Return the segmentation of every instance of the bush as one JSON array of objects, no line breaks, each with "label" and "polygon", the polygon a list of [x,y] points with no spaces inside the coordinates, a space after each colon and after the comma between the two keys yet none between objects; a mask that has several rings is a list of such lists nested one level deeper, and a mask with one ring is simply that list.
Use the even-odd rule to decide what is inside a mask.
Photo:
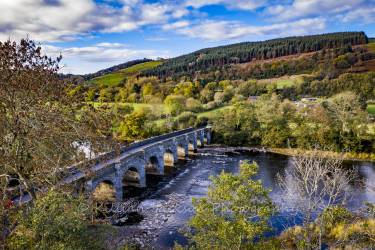
[{"label": "bush", "polygon": [[208,104],[207,102],[206,109],[206,110],[210,110],[215,108],[215,103],[213,102],[209,102]]},{"label": "bush", "polygon": [[184,112],[178,116],[178,119],[179,123],[186,124],[188,124],[191,119],[192,118],[196,120],[197,119],[197,115],[191,112]]},{"label": "bush", "polygon": [[34,204],[25,211],[20,211],[16,218],[19,224],[13,232],[9,240],[9,247],[12,249],[103,249],[102,243],[104,239],[103,235],[107,229],[114,229],[108,226],[93,230],[89,230],[86,219],[89,215],[89,210],[87,205],[87,201],[83,198],[73,198],[70,194],[53,189],[46,196],[37,199]]},{"label": "bush", "polygon": [[193,127],[195,125],[196,119],[197,118],[191,117],[189,120],[188,125],[189,127]]},{"label": "bush", "polygon": [[201,116],[197,118],[195,125],[197,127],[203,127],[208,125],[209,117],[205,116]]},{"label": "bush", "polygon": [[203,112],[204,109],[201,102],[198,100],[193,98],[189,98],[186,103],[186,109],[189,111],[197,113]]},{"label": "bush", "polygon": [[246,101],[246,99],[243,95],[239,94],[236,94],[232,100],[233,103],[242,102],[242,101]]}]

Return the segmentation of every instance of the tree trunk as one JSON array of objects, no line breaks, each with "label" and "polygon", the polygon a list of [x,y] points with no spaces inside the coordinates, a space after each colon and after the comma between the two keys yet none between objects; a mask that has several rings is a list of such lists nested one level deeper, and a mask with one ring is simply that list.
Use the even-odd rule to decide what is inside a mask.
[{"label": "tree trunk", "polygon": [[37,198],[37,197],[34,189],[32,185],[28,179],[24,177],[24,175],[17,169],[16,168],[16,172],[19,177],[20,181],[22,182],[25,187],[25,189],[28,193],[33,201],[34,200]]}]

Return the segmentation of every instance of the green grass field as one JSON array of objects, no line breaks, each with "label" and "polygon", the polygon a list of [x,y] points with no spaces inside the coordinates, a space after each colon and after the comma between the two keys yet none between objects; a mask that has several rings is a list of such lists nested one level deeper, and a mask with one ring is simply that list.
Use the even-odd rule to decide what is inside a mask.
[{"label": "green grass field", "polygon": [[[221,110],[232,108],[234,106],[226,106],[218,108],[212,110],[199,113],[196,113],[197,117],[204,116],[209,116],[213,114],[214,114],[214,112]],[[164,122],[165,120],[165,118],[161,119],[160,120],[160,122]],[[154,122],[157,123],[159,122],[159,120],[155,120]],[[173,120],[176,120],[176,116],[175,117],[174,115]]]},{"label": "green grass field", "polygon": [[113,86],[118,84],[119,83],[123,80],[123,74],[117,73],[113,73],[115,74],[109,74],[102,76],[94,78],[90,80],[91,83],[96,84],[98,85],[103,83],[109,86]]},{"label": "green grass field", "polygon": [[207,111],[201,113],[197,113],[197,117],[204,116],[208,116],[212,114],[217,111],[221,110],[228,109],[232,108],[234,106],[225,106],[223,107],[222,107],[215,109]]},{"label": "green grass field", "polygon": [[368,105],[366,109],[366,111],[373,115],[375,115],[375,105]]},{"label": "green grass field", "polygon": [[290,86],[294,84],[294,81],[297,81],[297,83],[301,83],[303,81],[298,78],[296,79],[292,79],[278,80],[277,83],[277,89],[283,89],[284,86]]},{"label": "green grass field", "polygon": [[101,84],[103,83],[109,86],[113,86],[119,84],[124,78],[129,77],[131,77],[126,74],[133,74],[135,75],[142,71],[146,69],[152,68],[162,64],[162,61],[150,61],[152,62],[148,62],[135,65],[131,67],[127,68],[121,70],[116,73],[113,73],[98,77],[91,79],[90,82],[94,84]]},{"label": "green grass field", "polygon": [[299,83],[303,83],[302,82],[301,78],[297,75],[293,77],[297,77],[294,79],[285,79],[273,78],[260,80],[260,81],[265,82],[277,83],[277,89],[283,89],[283,86],[289,86],[293,85],[296,80],[298,84]]},{"label": "green grass field", "polygon": [[[141,108],[142,107],[150,107],[151,109],[152,104],[135,103],[105,103],[95,102],[91,102],[95,108],[96,108],[102,105],[109,105],[113,104],[122,105],[129,105],[133,106],[133,107],[135,111]],[[167,112],[166,111],[166,109],[164,105],[162,105],[163,107],[163,113]]]},{"label": "green grass field", "polygon": [[375,42],[373,43],[371,43],[367,44],[367,48],[373,52],[375,52]]},{"label": "green grass field", "polygon": [[161,62],[163,61],[152,61],[148,62],[135,65],[131,67],[120,70],[120,72],[125,73],[130,73],[143,71],[143,70],[155,67],[163,63]]}]

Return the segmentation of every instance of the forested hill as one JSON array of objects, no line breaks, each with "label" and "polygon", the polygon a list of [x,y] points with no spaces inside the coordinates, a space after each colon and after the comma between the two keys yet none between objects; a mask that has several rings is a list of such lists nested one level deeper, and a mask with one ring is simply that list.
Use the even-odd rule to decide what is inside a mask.
[{"label": "forested hill", "polygon": [[141,76],[157,76],[160,78],[170,76],[174,74],[179,76],[193,73],[200,70],[204,72],[211,66],[220,66],[235,63],[242,63],[273,58],[301,53],[315,52],[324,49],[329,49],[340,48],[342,51],[346,49],[345,45],[356,45],[368,43],[368,38],[364,32],[341,32],[327,34],[275,39],[262,42],[246,42],[230,45],[204,49],[185,55],[174,58],[163,64],[157,67],[143,71]]}]

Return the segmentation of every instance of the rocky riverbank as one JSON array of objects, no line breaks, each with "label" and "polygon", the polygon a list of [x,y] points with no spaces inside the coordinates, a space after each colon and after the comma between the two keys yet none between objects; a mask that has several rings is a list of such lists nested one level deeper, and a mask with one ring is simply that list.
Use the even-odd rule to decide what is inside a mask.
[{"label": "rocky riverbank", "polygon": [[132,246],[141,249],[153,249],[151,244],[156,238],[165,221],[167,221],[170,216],[176,212],[176,210],[188,197],[184,194],[179,194],[173,193],[166,196],[166,200],[152,199],[146,200],[139,204],[137,207],[127,213],[135,213],[144,218],[142,221],[134,225],[116,226],[126,221],[129,217],[125,217],[115,220],[115,226],[117,232],[114,236],[110,236],[110,239],[106,242],[109,249],[117,249],[123,246]]}]

